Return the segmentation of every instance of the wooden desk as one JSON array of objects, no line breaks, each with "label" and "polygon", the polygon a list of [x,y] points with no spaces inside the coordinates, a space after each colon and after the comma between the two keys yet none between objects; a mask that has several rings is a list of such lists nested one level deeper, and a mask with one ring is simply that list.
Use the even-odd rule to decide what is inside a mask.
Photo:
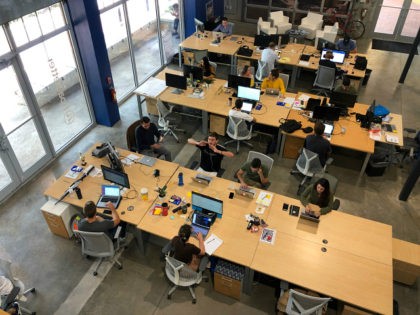
[{"label": "wooden desk", "polygon": [[[383,314],[392,314],[393,289],[392,284],[392,265],[383,264],[330,246],[313,242],[281,232],[278,228],[274,246],[260,242],[251,265],[252,269],[326,295],[371,311]],[[327,248],[324,253],[321,248]]]},{"label": "wooden desk", "polygon": [[[160,169],[159,186],[163,186],[175,172],[179,165],[174,163],[158,159],[154,166],[150,167],[139,164],[124,165],[124,168],[129,177],[131,187],[124,196],[117,210],[120,216],[121,220],[131,224],[137,225],[147,210],[157,197],[157,192],[154,191],[157,182],[153,175],[153,169]],[[83,196],[82,200],[77,199],[75,193],[69,194],[63,201],[83,209],[85,203],[90,200],[95,202],[99,199],[101,192],[101,184],[110,184],[103,179],[102,175],[94,177],[90,176],[85,178],[79,186]],[[57,199],[64,193],[75,180],[68,178],[63,175],[47,188],[44,195]],[[93,165],[100,170],[100,165],[110,165],[106,157],[100,159],[91,156],[91,151],[97,146],[95,145],[85,153],[87,165]],[[148,189],[149,197],[147,202],[140,199],[140,189],[144,187]],[[127,156],[132,153],[126,150],[118,149],[121,156]],[[133,199],[129,199],[135,194],[134,189],[139,195]],[[135,207],[132,211],[127,210],[129,206]],[[73,164],[80,165],[79,160]],[[126,211],[123,216],[120,211]],[[135,153],[141,158],[143,155]]]}]

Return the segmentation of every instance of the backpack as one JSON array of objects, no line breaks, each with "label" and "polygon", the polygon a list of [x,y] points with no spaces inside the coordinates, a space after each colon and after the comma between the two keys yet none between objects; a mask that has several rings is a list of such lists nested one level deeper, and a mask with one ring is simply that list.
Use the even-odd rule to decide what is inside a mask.
[{"label": "backpack", "polygon": [[253,50],[249,48],[250,47],[245,45],[240,47],[237,53],[239,55],[247,56],[248,57],[252,56],[253,52]]},{"label": "backpack", "polygon": [[287,120],[282,120],[280,121],[281,123],[279,128],[285,132],[288,133],[292,133],[297,130],[301,129],[302,125],[301,122],[299,122],[293,119],[285,119]]},{"label": "backpack", "polygon": [[358,70],[366,70],[367,66],[367,61],[366,57],[362,56],[356,56],[355,59],[355,63],[354,68]]}]

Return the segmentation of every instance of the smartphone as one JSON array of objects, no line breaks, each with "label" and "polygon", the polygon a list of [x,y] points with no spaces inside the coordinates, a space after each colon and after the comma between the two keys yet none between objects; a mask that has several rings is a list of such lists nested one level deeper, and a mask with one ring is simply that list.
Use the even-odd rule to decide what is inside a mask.
[{"label": "smartphone", "polygon": [[229,199],[233,199],[234,195],[233,191],[232,193],[231,191],[229,194]]},{"label": "smartphone", "polygon": [[257,110],[261,110],[262,106],[263,105],[259,104],[254,108]]},{"label": "smartphone", "polygon": [[289,204],[285,203],[283,203],[283,208],[282,209],[283,211],[287,211],[289,207]]}]

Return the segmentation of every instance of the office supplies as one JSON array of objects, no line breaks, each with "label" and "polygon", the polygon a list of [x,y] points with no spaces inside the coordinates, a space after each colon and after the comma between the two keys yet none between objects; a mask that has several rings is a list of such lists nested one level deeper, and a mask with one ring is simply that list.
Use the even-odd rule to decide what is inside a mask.
[{"label": "office supplies", "polygon": [[147,166],[152,167],[156,162],[156,158],[148,156],[143,156],[139,161],[139,163]]},{"label": "office supplies", "polygon": [[203,241],[205,239],[209,231],[210,227],[212,223],[212,218],[211,218],[207,215],[201,212],[195,211],[194,211],[192,215],[192,224],[191,222],[193,234],[194,233],[195,234],[201,233],[203,237]]},{"label": "office supplies", "polygon": [[67,190],[63,193],[58,200],[54,203],[55,205],[61,201],[69,194],[73,192],[75,188],[79,186],[79,184],[96,168],[92,165],[91,165],[87,167],[80,178],[72,183]]},{"label": "office supplies", "polygon": [[97,207],[100,208],[106,208],[107,206],[106,207],[107,202],[111,202],[114,206],[116,208],[117,208],[121,200],[120,190],[118,186],[110,185],[102,185],[102,190],[101,195],[97,203]]}]

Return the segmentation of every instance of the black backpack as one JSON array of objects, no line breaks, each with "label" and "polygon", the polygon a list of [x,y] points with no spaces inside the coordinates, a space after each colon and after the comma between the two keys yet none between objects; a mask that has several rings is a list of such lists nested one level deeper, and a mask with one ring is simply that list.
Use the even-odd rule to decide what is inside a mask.
[{"label": "black backpack", "polygon": [[358,70],[365,70],[367,67],[367,61],[366,57],[362,56],[356,56],[355,59],[355,63],[354,68]]}]

